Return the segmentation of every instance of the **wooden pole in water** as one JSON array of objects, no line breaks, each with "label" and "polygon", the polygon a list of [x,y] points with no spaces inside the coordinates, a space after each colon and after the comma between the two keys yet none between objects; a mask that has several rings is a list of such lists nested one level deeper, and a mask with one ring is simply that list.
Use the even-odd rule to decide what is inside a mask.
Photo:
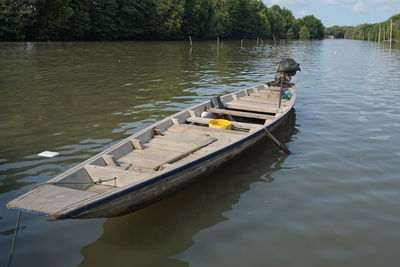
[{"label": "wooden pole in water", "polygon": [[217,38],[217,46],[219,46],[219,35]]},{"label": "wooden pole in water", "polygon": [[192,40],[190,34],[189,36],[190,46],[192,46]]},{"label": "wooden pole in water", "polygon": [[241,49],[243,46],[243,39],[241,39]]},{"label": "wooden pole in water", "polygon": [[16,242],[17,234],[19,227],[20,220],[21,216],[21,210],[19,210],[18,213],[17,217],[17,221],[14,232],[11,248],[8,264],[7,267],[11,266],[12,259],[14,251],[14,249]]},{"label": "wooden pole in water", "polygon": [[279,148],[287,154],[291,154],[290,150],[285,146],[277,139],[275,138],[267,128],[264,128],[266,134]]},{"label": "wooden pole in water", "polygon": [[390,32],[390,49],[392,44],[392,39],[393,25],[393,21],[391,18]]},{"label": "wooden pole in water", "polygon": [[378,37],[378,43],[380,43],[381,37],[381,24],[379,24]]},{"label": "wooden pole in water", "polygon": [[274,34],[273,33],[273,37],[275,45],[276,45],[276,39]]},{"label": "wooden pole in water", "polygon": [[383,30],[383,40],[386,41],[386,36],[387,38],[386,33],[386,29],[384,25]]},{"label": "wooden pole in water", "polygon": [[257,48],[259,44],[259,37],[257,37]]}]

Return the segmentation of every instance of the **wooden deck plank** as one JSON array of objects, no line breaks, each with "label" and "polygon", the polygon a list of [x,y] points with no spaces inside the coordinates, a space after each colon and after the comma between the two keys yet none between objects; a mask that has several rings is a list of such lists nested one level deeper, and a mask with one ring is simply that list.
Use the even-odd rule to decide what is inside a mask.
[{"label": "wooden deck plank", "polygon": [[[252,129],[260,128],[263,125],[258,124],[246,123],[231,121],[232,126],[237,127],[235,128]],[[189,122],[203,124],[208,125],[209,123],[212,119],[208,118],[192,117],[187,118],[188,123]]]},{"label": "wooden deck plank", "polygon": [[173,140],[158,138],[160,139],[154,139],[148,143],[144,144],[146,148],[153,148],[162,150],[179,152],[183,153],[187,151],[187,150],[196,146],[194,143],[178,143],[178,141],[171,141]]},{"label": "wooden deck plank", "polygon": [[179,133],[188,133],[200,135],[207,135],[215,137],[225,138],[234,137],[239,137],[247,134],[247,133],[239,131],[230,130],[216,129],[202,126],[198,126],[186,124],[180,124],[182,125],[171,127],[170,129],[171,131],[175,131]]},{"label": "wooden deck plank", "polygon": [[62,186],[59,186],[50,184],[46,184],[36,188],[28,193],[12,201],[8,204],[8,208],[15,208],[29,210],[34,210],[39,212],[43,212],[49,214],[55,214],[61,211],[66,207],[74,204],[81,201],[88,199],[97,195],[97,192],[91,192],[73,189]]},{"label": "wooden deck plank", "polygon": [[163,136],[155,136],[156,139],[166,139],[177,142],[177,143],[181,143],[196,144],[205,140],[209,137],[205,135],[203,136],[193,136],[187,135],[177,132],[173,130],[171,132],[170,127],[164,134]]},{"label": "wooden deck plank", "polygon": [[[131,152],[125,155],[123,158],[127,157],[131,158],[135,158],[148,159],[156,161],[160,161],[162,162],[167,161],[171,158],[175,157],[181,154],[181,152],[175,152],[171,151],[161,150],[154,148],[145,148],[141,150],[134,150]],[[121,158],[120,160],[124,161],[125,160]]]},{"label": "wooden deck plank", "polygon": [[91,177],[93,181],[102,180],[107,180],[111,179],[116,178],[114,182],[114,180],[102,182],[101,185],[106,185],[120,187],[147,179],[152,175],[148,173],[137,172],[130,170],[125,171],[121,169],[112,168],[92,165],[87,164],[85,167],[86,170]]},{"label": "wooden deck plank", "polygon": [[228,104],[230,103],[244,105],[248,105],[254,107],[258,107],[263,108],[267,107],[268,108],[274,108],[278,107],[279,101],[274,101],[264,100],[266,101],[255,103],[257,102],[252,102],[245,100],[240,99],[238,100],[233,100],[227,103]]},{"label": "wooden deck plank", "polygon": [[279,99],[273,99],[267,98],[264,96],[258,96],[260,97],[252,96],[244,96],[237,99],[239,100],[252,103],[257,103],[263,105],[278,105],[279,101]]},{"label": "wooden deck plank", "polygon": [[[215,138],[209,138],[191,146],[187,146],[187,150],[183,152],[162,150],[153,148],[146,148],[142,150],[135,150],[129,153],[123,157],[118,160],[121,162],[132,163],[134,167],[138,167],[144,169],[148,169],[156,171],[160,169],[164,164],[170,164],[175,162],[183,158],[197,150],[214,142],[218,140]],[[176,127],[181,127],[181,125],[177,125]]]},{"label": "wooden deck plank", "polygon": [[278,106],[266,105],[261,105],[251,104],[247,102],[238,100],[236,101],[234,100],[226,103],[225,102],[225,106],[228,108],[241,110],[248,111],[262,112],[269,113],[277,113]]},{"label": "wooden deck plank", "polygon": [[274,116],[272,115],[261,114],[248,112],[239,111],[222,109],[209,108],[205,111],[218,114],[227,114],[239,117],[249,118],[253,118],[260,119],[269,120],[274,119]]},{"label": "wooden deck plank", "polygon": [[128,155],[119,159],[118,161],[122,163],[125,163],[125,165],[131,164],[134,166],[131,168],[135,169],[139,169],[148,170],[154,171],[156,167],[162,164],[164,162],[148,159],[144,159],[135,157],[131,157]]}]

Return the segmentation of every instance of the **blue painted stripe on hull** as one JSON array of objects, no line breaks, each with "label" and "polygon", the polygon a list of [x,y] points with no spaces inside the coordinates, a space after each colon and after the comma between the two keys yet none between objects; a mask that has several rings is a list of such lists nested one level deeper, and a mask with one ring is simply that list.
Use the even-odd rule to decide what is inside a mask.
[{"label": "blue painted stripe on hull", "polygon": [[[131,187],[109,196],[94,202],[79,209],[74,210],[69,213],[60,216],[58,219],[64,219],[76,217],[80,214],[85,212],[110,201],[118,198],[138,190],[167,178],[199,164],[207,160],[215,157],[225,152],[241,145],[259,135],[264,132],[264,128],[251,135],[229,146],[223,148],[202,158],[198,159],[180,167],[169,172],[146,181],[137,185]],[[283,121],[287,117],[291,110],[289,110],[286,114],[276,121],[268,126],[267,125],[267,129],[273,128]],[[47,216],[50,214],[46,214]]]},{"label": "blue painted stripe on hull", "polygon": [[42,216],[52,216],[52,215],[47,213],[34,210],[19,208],[15,210],[20,210],[22,212],[30,213]]}]

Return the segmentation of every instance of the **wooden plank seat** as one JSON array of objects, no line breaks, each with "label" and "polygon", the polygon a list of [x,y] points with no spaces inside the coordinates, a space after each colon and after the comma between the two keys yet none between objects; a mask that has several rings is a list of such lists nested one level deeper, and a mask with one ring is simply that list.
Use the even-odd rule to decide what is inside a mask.
[{"label": "wooden plank seat", "polygon": [[[258,124],[246,123],[231,121],[230,121],[232,126],[233,126],[236,128],[254,130],[252,129],[257,129],[262,127],[262,125]],[[194,123],[203,124],[208,125],[209,123],[212,119],[208,118],[194,117],[190,117],[186,119],[186,121]]]},{"label": "wooden plank seat", "polygon": [[203,141],[186,145],[185,150],[180,145],[180,151],[173,151],[174,147],[170,142],[169,146],[165,145],[165,149],[152,147],[152,145],[147,145],[151,143],[150,142],[146,144],[144,150],[138,150],[136,149],[117,160],[125,165],[132,164],[133,168],[137,168],[145,170],[158,171],[163,169],[163,165],[167,164],[171,164],[181,159],[186,157],[190,154],[216,141],[216,138],[207,138],[202,140]]},{"label": "wooden plank seat", "polygon": [[153,140],[154,139],[160,139],[167,140],[179,143],[186,143],[190,144],[194,143],[196,144],[205,140],[209,138],[210,137],[206,136],[189,135],[177,132],[173,130],[170,130],[175,126],[173,126],[163,133],[163,136],[154,136]]},{"label": "wooden plank seat", "polygon": [[247,134],[247,133],[240,131],[231,130],[217,129],[201,126],[192,125],[188,124],[182,124],[178,125],[170,126],[169,131],[174,131],[174,132],[187,134],[203,136],[208,136],[218,138],[235,138],[233,139],[241,138],[242,136]]},{"label": "wooden plank seat", "polygon": [[186,143],[180,142],[177,140],[173,140],[165,138],[154,138],[147,143],[146,143],[144,147],[146,148],[150,148],[168,151],[172,151],[176,152],[185,153],[188,149],[189,148],[193,148],[197,145],[194,143]]},{"label": "wooden plank seat", "polygon": [[255,103],[263,105],[278,105],[279,103],[279,99],[276,99],[266,98],[266,96],[243,96],[238,99],[238,100],[245,101],[250,103],[248,104]]},{"label": "wooden plank seat", "polygon": [[278,107],[278,105],[267,105],[250,103],[245,101],[237,100],[233,100],[224,104],[226,108],[235,109],[249,111],[261,112],[274,114],[277,113]]},{"label": "wooden plank seat", "polygon": [[97,181],[100,179],[105,181],[99,184],[104,185],[113,186],[117,187],[121,187],[129,184],[136,183],[143,181],[147,179],[151,176],[151,173],[138,172],[138,171],[118,169],[93,165],[87,164],[84,168],[89,175],[93,181]]},{"label": "wooden plank seat", "polygon": [[269,115],[256,113],[239,111],[234,110],[220,109],[213,108],[210,108],[206,109],[206,111],[211,113],[222,114],[232,115],[234,116],[248,118],[253,118],[266,120],[270,120],[274,119],[274,116],[273,115]]}]

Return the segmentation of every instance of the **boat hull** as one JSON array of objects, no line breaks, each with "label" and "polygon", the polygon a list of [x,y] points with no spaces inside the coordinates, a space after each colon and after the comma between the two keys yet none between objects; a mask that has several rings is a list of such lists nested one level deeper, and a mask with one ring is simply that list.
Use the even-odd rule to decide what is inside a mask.
[{"label": "boat hull", "polygon": [[[107,217],[115,217],[127,214],[143,208],[154,203],[195,182],[209,173],[217,169],[222,165],[240,154],[245,150],[249,148],[265,137],[265,130],[263,129],[246,138],[232,145],[189,164],[181,167],[180,169],[167,174],[158,181],[134,190],[130,190],[117,197],[113,196],[113,199],[104,199],[94,207],[87,207],[62,215],[54,216],[58,219],[67,219],[71,218],[80,219]],[[272,124],[267,127],[269,131],[272,131],[290,117],[290,111]]]}]

